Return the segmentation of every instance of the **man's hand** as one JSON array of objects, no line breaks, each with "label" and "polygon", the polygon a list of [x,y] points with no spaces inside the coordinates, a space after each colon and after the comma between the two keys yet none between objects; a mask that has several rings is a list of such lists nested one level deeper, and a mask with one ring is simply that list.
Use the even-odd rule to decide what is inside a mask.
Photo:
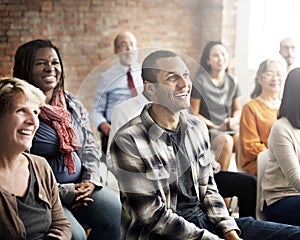
[{"label": "man's hand", "polygon": [[94,200],[90,197],[92,194],[95,188],[95,186],[93,183],[89,182],[83,182],[75,184],[75,199],[73,204],[71,208],[73,210],[75,210],[82,205],[87,206],[88,201],[89,202],[93,202]]},{"label": "man's hand", "polygon": [[107,122],[103,122],[99,125],[99,129],[107,136],[109,136],[110,131],[111,129],[111,125]]},{"label": "man's hand", "polygon": [[224,235],[225,240],[241,240],[241,237],[240,239],[236,231],[235,230],[231,230],[231,231],[226,232]]}]

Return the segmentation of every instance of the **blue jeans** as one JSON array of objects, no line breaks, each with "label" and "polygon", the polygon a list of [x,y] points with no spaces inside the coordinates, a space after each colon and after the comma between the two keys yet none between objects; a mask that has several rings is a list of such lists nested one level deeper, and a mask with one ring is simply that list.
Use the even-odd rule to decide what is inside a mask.
[{"label": "blue jeans", "polygon": [[300,196],[293,196],[291,197],[287,197],[276,202],[267,207],[266,203],[264,207],[264,211],[266,218],[266,220],[276,222],[294,225],[300,226]]},{"label": "blue jeans", "polygon": [[[264,221],[255,220],[251,217],[245,217],[241,218],[235,218],[236,222],[241,231],[240,237],[245,240],[295,240],[300,239],[300,227],[296,226],[282,224]],[[198,227],[207,229],[209,231],[216,234],[220,237],[223,237],[220,232],[218,233],[209,222],[207,215],[205,214],[198,217],[194,217],[191,222],[195,223]]]},{"label": "blue jeans", "polygon": [[71,211],[64,206],[64,211],[71,225],[72,235],[72,240],[85,240],[86,236],[85,231],[81,224],[89,226],[91,229],[88,240],[98,239],[102,239],[119,240],[120,238],[121,209],[121,204],[117,193],[105,186],[103,188],[95,190],[92,195],[94,202],[88,203],[88,206],[82,206],[75,211]]}]

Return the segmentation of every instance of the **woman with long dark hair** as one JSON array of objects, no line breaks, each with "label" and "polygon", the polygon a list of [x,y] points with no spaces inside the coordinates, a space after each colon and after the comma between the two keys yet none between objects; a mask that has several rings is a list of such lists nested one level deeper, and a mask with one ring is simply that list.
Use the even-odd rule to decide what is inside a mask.
[{"label": "woman with long dark hair", "polygon": [[238,159],[238,150],[239,136],[238,132],[240,113],[240,99],[241,93],[239,85],[235,78],[228,73],[228,65],[229,61],[227,48],[222,42],[216,41],[211,41],[204,48],[200,61],[201,68],[195,79],[192,82],[193,86],[191,98],[191,105],[195,115],[200,116],[205,122],[210,131],[211,143],[211,148],[215,154],[215,158],[221,165],[222,170],[227,171],[230,163],[232,152],[236,152],[236,159]]},{"label": "woman with long dark hair", "polygon": [[278,119],[272,127],[269,138],[268,160],[266,164],[266,169],[262,181],[262,196],[265,202],[263,210],[265,214],[266,220],[300,226],[300,93],[300,68],[294,68],[288,75],[286,80],[281,104],[279,110]]},{"label": "woman with long dark hair", "polygon": [[87,111],[79,100],[69,92],[64,89],[64,69],[62,59],[57,47],[51,41],[38,39],[25,43],[18,48],[15,55],[15,63],[13,71],[13,75],[23,79],[42,90],[46,97],[46,102],[45,106],[41,107],[40,120],[40,125],[34,138],[30,152],[45,157],[52,168],[57,181],[59,184],[60,195],[65,213],[71,224],[72,235],[72,239],[86,239],[86,234],[81,224],[88,225],[91,229],[88,239],[119,239],[121,205],[116,193],[103,185],[101,181],[100,172],[100,160],[97,147],[91,130]]}]

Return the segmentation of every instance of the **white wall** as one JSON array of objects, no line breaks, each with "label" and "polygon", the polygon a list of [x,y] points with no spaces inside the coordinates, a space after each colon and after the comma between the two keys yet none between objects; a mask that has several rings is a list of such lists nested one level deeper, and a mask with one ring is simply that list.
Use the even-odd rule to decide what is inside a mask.
[{"label": "white wall", "polygon": [[250,4],[249,0],[238,0],[237,11],[237,18],[236,16],[237,22],[236,40],[235,61],[235,75],[237,78],[239,80],[242,92],[242,104],[243,104],[250,100],[250,94],[252,90],[254,85],[254,81],[255,71],[248,69],[248,48],[249,34],[248,30],[249,26],[249,12]]},{"label": "white wall", "polygon": [[243,104],[250,100],[250,94],[254,86],[254,77],[260,63],[267,58],[274,57],[282,60],[282,59],[278,52],[279,50],[279,44],[282,39],[286,37],[293,37],[298,48],[300,45],[300,36],[299,27],[300,15],[298,14],[300,10],[300,0],[237,0],[237,12],[236,19],[237,23],[236,28],[236,40],[235,59],[234,63],[235,67],[235,74],[240,83],[242,91],[242,104]]}]

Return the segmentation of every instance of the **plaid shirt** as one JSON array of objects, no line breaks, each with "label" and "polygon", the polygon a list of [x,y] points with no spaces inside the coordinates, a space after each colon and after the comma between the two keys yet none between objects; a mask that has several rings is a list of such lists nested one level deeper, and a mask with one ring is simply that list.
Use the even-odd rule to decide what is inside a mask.
[{"label": "plaid shirt", "polygon": [[[136,117],[118,131],[115,136],[111,146],[111,152],[113,169],[119,183],[122,205],[121,239],[137,239],[219,239],[216,235],[198,227],[176,214],[178,180],[176,159],[174,150],[172,146],[167,144],[168,135],[163,128],[156,124],[150,116],[148,110],[151,105],[150,103],[144,109],[140,116]],[[203,121],[194,116],[180,114],[180,126],[186,129],[184,138],[186,150],[189,157],[192,171],[193,180],[197,195],[200,200],[203,209],[216,229],[224,233],[230,230],[238,228],[233,218],[230,217],[224,203],[223,199],[219,194],[214,179],[208,155],[209,149],[209,138],[207,128]]]}]

